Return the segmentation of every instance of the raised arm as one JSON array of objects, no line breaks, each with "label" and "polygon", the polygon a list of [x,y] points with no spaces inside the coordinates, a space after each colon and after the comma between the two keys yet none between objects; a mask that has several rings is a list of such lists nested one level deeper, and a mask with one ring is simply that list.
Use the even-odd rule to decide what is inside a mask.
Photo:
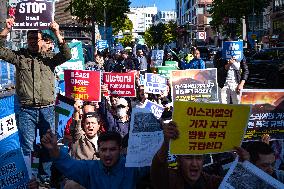
[{"label": "raised arm", "polygon": [[83,186],[87,188],[90,188],[88,178],[89,180],[89,166],[87,161],[71,159],[69,155],[60,150],[57,144],[57,139],[56,135],[51,132],[51,130],[48,130],[46,134],[42,137],[41,142],[44,147],[49,151],[49,154],[56,166],[64,176],[77,182]]},{"label": "raised arm", "polygon": [[14,19],[12,18],[8,18],[10,19],[6,19],[6,25],[5,27],[0,34],[0,59],[4,60],[10,63],[16,65],[18,61],[17,62],[17,57],[16,53],[12,50],[4,47],[7,36],[11,29],[14,24]]},{"label": "raised arm", "polygon": [[8,18],[10,19],[6,19],[6,25],[4,29],[2,31],[0,35],[1,38],[6,38],[11,29],[14,24],[14,19],[12,18]]},{"label": "raised arm", "polygon": [[54,66],[57,66],[64,63],[72,58],[71,51],[67,44],[65,42],[63,37],[60,33],[59,26],[56,22],[52,22],[50,25],[50,28],[54,33],[58,41],[58,44],[60,52],[56,54],[53,58]]},{"label": "raised arm", "polygon": [[176,124],[174,122],[170,122],[170,123],[164,126],[164,141],[161,147],[154,157],[152,161],[151,170],[151,179],[153,182],[154,188],[158,189],[161,188],[167,189],[169,186],[169,179],[168,164],[167,160],[169,148],[169,145],[170,139],[174,139],[178,138],[179,135]]}]

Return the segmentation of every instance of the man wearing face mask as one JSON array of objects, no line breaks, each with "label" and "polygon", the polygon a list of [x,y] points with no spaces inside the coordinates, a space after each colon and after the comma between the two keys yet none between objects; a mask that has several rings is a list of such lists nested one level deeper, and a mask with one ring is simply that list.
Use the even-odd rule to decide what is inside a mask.
[{"label": "man wearing face mask", "polygon": [[116,115],[115,115],[113,120],[111,120],[111,124],[109,121],[109,131],[115,131],[119,133],[120,133],[121,137],[123,138],[128,134],[130,125],[129,112],[129,106],[127,100],[123,98],[119,98],[116,102]]}]

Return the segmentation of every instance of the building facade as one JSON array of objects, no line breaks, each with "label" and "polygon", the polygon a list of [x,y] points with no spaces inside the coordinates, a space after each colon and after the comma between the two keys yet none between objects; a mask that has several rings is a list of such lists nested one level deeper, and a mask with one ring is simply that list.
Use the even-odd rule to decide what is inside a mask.
[{"label": "building facade", "polygon": [[157,7],[153,6],[154,7],[148,7],[142,6],[144,7],[134,7],[130,8],[130,12],[127,14],[128,18],[132,21],[133,25],[133,28],[132,33],[136,33],[141,34],[145,33],[145,31],[153,25],[153,19],[152,19],[157,13],[158,12]]},{"label": "building facade", "polygon": [[[212,0],[176,0],[177,22],[180,28],[179,31],[181,32],[180,34],[179,45],[183,47],[183,46],[202,45],[208,44],[212,41],[213,35],[210,25],[210,21],[212,20],[211,14],[209,12],[212,6]],[[205,38],[198,37],[201,32]]]},{"label": "building facade", "polygon": [[272,12],[270,17],[271,19],[271,23],[270,34],[275,42],[276,44],[274,45],[281,45],[281,43],[283,47],[284,43],[284,0],[273,0],[272,8]]},{"label": "building facade", "polygon": [[154,24],[163,23],[167,23],[171,21],[176,22],[177,18],[177,14],[176,11],[158,11],[157,16],[156,14],[153,18],[153,22]]},{"label": "building facade", "polygon": [[0,0],[0,27],[2,30],[5,26],[5,21],[7,17],[7,0]]}]

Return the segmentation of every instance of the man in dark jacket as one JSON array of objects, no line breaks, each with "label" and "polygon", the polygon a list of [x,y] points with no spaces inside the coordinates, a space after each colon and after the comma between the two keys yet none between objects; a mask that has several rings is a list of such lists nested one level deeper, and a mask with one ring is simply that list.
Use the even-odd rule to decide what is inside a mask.
[{"label": "man in dark jacket", "polygon": [[54,129],[55,122],[54,119],[55,115],[54,114],[55,81],[54,72],[55,67],[71,59],[71,55],[69,47],[64,41],[63,37],[60,35],[59,26],[55,21],[51,23],[50,28],[54,33],[57,38],[59,47],[60,53],[56,54],[51,53],[43,49],[44,42],[43,40],[41,31],[35,30],[28,31],[27,36],[27,42],[28,46],[27,49],[22,49],[15,51],[4,47],[4,43],[7,35],[10,31],[14,23],[13,17],[6,20],[6,26],[0,35],[0,58],[16,66],[16,93],[20,102],[21,108],[17,115],[17,124],[22,148],[25,155],[29,155],[33,149],[33,144],[35,137],[36,129],[38,129],[41,136],[45,134],[47,130],[51,128]]},{"label": "man in dark jacket", "polygon": [[164,141],[161,147],[154,157],[152,161],[151,170],[151,180],[153,181],[153,185],[155,189],[191,189],[217,189],[219,186],[223,178],[217,176],[211,175],[206,174],[203,170],[203,155],[180,155],[177,157],[178,169],[173,169],[169,168],[167,159],[168,155],[170,139],[177,139],[179,135],[177,127],[174,122],[170,122],[167,126],[164,126]]},{"label": "man in dark jacket", "polygon": [[240,91],[243,89],[245,82],[248,78],[249,72],[248,67],[246,63],[246,59],[244,58],[239,62],[234,59],[228,60],[223,59],[220,50],[215,56],[214,60],[214,64],[217,69],[217,79],[218,85],[220,89],[220,102],[226,104],[231,104],[229,103],[238,104],[240,101]]}]

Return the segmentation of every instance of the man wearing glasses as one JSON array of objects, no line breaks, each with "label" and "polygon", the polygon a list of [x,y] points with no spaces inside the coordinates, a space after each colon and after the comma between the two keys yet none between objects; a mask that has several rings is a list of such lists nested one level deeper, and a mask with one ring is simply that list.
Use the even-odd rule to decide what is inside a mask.
[{"label": "man wearing glasses", "polygon": [[69,47],[64,41],[63,37],[60,35],[59,26],[55,21],[50,24],[50,28],[54,33],[57,38],[60,52],[51,56],[49,52],[44,52],[42,48],[44,44],[41,31],[37,30],[31,30],[27,32],[27,49],[22,49],[15,51],[4,47],[4,43],[7,35],[10,31],[14,23],[13,17],[6,20],[6,26],[0,35],[0,58],[16,66],[16,94],[19,99],[21,107],[20,111],[17,114],[17,124],[20,138],[21,146],[25,155],[29,155],[32,150],[33,152],[33,143],[35,140],[36,129],[38,129],[41,136],[45,134],[48,129],[54,129],[55,122],[54,119],[54,96],[55,89],[54,84],[54,68],[72,58]]}]

